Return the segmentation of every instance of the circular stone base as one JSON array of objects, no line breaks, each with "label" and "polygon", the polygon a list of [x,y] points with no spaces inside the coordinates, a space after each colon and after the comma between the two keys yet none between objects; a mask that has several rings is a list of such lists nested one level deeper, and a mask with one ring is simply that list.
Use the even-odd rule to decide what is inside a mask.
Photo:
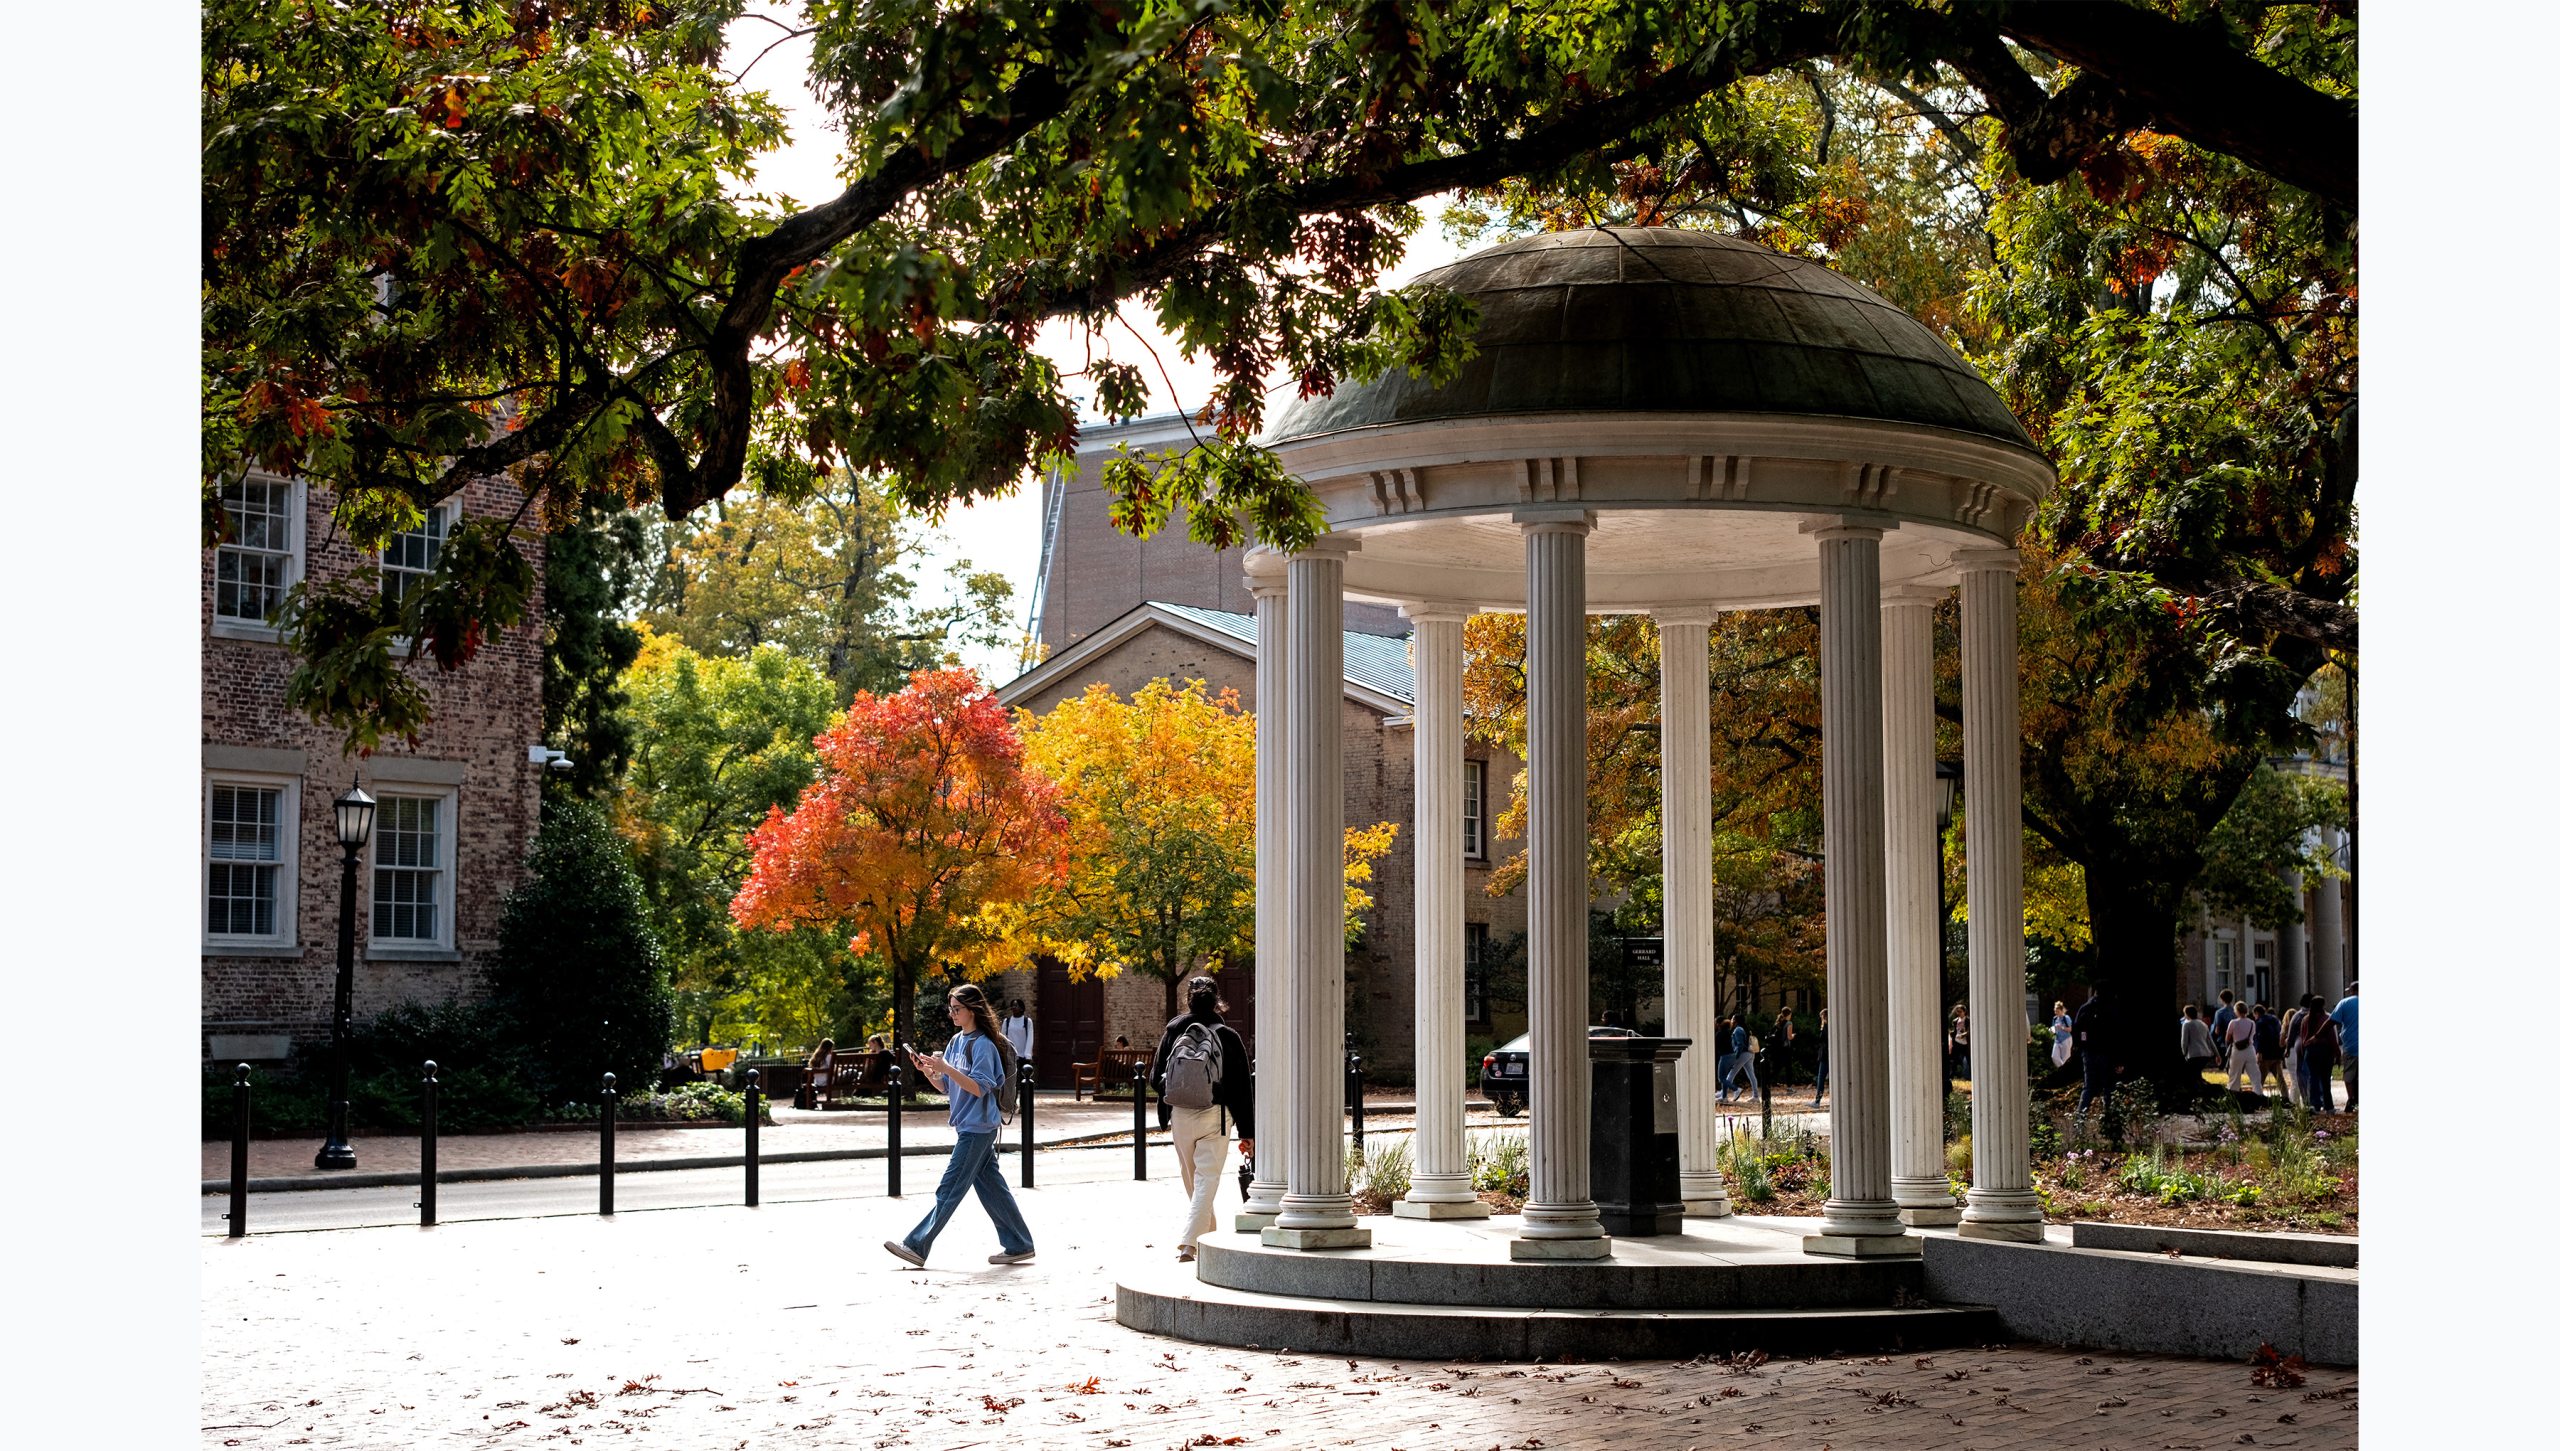
[{"label": "circular stone base", "polygon": [[1595,1309],[1641,1311],[1830,1308],[1906,1304],[1920,1295],[1921,1271],[1916,1257],[1893,1261],[1865,1261],[1804,1254],[1802,1221],[1763,1221],[1740,1215],[1699,1224],[1677,1236],[1612,1237],[1607,1260],[1525,1261],[1511,1258],[1522,1222],[1517,1215],[1469,1221],[1435,1222],[1387,1218],[1363,1219],[1373,1236],[1368,1248],[1309,1255],[1266,1245],[1255,1237],[1213,1232],[1199,1240],[1198,1283],[1256,1294],[1329,1300],[1516,1309]]}]

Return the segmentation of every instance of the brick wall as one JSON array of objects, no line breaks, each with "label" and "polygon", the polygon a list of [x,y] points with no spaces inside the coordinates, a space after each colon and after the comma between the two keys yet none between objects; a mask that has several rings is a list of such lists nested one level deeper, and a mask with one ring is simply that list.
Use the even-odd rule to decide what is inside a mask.
[{"label": "brick wall", "polygon": [[[326,1037],[334,984],[341,869],[331,804],[360,770],[371,795],[404,789],[393,776],[453,779],[453,817],[442,828],[456,833],[446,909],[452,913],[452,952],[424,959],[371,948],[371,863],[357,874],[354,1010],[359,1021],[403,1000],[438,1001],[476,992],[495,946],[500,900],[520,879],[538,817],[540,767],[527,760],[527,748],[541,741],[542,639],[539,586],[543,540],[520,531],[516,541],[536,570],[537,586],[525,623],[484,647],[468,666],[448,674],[425,660],[407,666],[428,690],[434,718],[417,741],[390,744],[373,761],[345,758],[339,732],[313,723],[284,704],[291,659],[280,643],[217,636],[213,611],[215,549],[203,551],[201,737],[208,769],[239,763],[245,750],[278,753],[254,759],[299,781],[293,946],[288,951],[202,953],[200,1018],[207,1033],[285,1034],[302,1043]],[[314,581],[376,570],[375,557],[356,549],[333,527],[329,492],[311,488],[303,511],[304,575]],[[461,496],[466,515],[512,517],[523,501],[510,480],[475,480]]]}]

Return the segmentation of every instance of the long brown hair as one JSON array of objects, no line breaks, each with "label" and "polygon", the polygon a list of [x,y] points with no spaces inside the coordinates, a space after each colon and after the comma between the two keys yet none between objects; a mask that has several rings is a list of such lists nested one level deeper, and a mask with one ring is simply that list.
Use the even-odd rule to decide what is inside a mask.
[{"label": "long brown hair", "polygon": [[949,999],[969,1012],[974,1030],[991,1039],[997,1048],[1005,1082],[1010,1083],[1016,1079],[1019,1059],[1015,1048],[999,1029],[993,1005],[982,987],[975,982],[964,982],[953,988]]}]

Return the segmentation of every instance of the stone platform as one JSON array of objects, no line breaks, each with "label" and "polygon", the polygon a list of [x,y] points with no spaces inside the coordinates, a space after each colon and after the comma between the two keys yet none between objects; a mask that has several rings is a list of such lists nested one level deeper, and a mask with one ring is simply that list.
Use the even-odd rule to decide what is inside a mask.
[{"label": "stone platform", "polygon": [[1516,1215],[1457,1222],[1363,1219],[1374,1238],[1367,1248],[1309,1253],[1264,1246],[1254,1237],[1221,1231],[1202,1238],[1196,1268],[1173,1265],[1124,1277],[1117,1286],[1117,1317],[1124,1326],[1205,1343],[1343,1354],[1511,1359],[1557,1356],[1674,1357],[1752,1349],[1783,1353],[1924,1348],[1997,1339],[1999,1322],[1987,1308],[1928,1304],[1919,1259],[1857,1261],[1804,1254],[1801,1222],[1740,1217],[1694,1222],[1681,1236],[1613,1239],[1607,1260],[1521,1263],[1509,1251],[1522,1223]]}]

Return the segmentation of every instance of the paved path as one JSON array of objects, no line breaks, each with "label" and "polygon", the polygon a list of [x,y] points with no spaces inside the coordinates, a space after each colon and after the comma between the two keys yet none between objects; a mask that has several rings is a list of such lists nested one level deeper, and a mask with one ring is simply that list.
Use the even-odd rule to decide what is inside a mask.
[{"label": "paved path", "polygon": [[2300,1389],[2257,1389],[2237,1364],[2010,1347],[1732,1367],[1663,1362],[1509,1366],[1367,1361],[1203,1347],[1131,1333],[1111,1321],[1112,1266],[1162,1264],[1180,1208],[1173,1184],[1113,1182],[1033,1189],[1022,1196],[1043,1257],[1020,1269],[987,1267],[994,1237],[976,1207],[965,1208],[925,1272],[904,1270],[877,1247],[924,1208],[919,1198],[722,1208],[211,1240],[202,1245],[201,1437],[205,1446],[504,1447],[535,1445],[961,1447],[1537,1447],[2048,1448],[2350,1447],[2356,1444],[2356,1376],[2314,1368]]}]

